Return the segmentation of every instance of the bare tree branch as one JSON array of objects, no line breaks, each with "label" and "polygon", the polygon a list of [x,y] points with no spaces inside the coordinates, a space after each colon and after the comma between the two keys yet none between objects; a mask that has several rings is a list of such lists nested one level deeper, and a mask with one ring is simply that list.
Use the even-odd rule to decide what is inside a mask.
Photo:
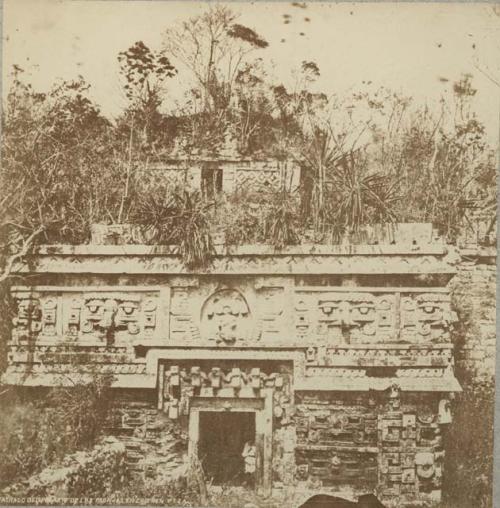
[{"label": "bare tree branch", "polygon": [[4,282],[10,275],[13,267],[15,263],[19,261],[27,255],[35,240],[37,236],[41,234],[44,230],[46,226],[40,226],[24,241],[22,249],[17,253],[9,257],[6,262],[2,275],[0,275],[0,283]]}]

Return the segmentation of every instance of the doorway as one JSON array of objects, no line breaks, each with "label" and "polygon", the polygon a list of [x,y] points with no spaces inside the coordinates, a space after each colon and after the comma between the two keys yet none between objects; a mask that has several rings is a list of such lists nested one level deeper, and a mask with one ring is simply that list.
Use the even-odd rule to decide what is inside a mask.
[{"label": "doorway", "polygon": [[218,195],[223,189],[223,173],[222,169],[218,168],[208,167],[203,167],[201,171],[201,191],[204,197],[212,199]]},{"label": "doorway", "polygon": [[256,431],[256,412],[234,412],[200,411],[199,416],[199,430],[198,453],[206,478],[215,485],[225,485],[254,487],[255,481],[255,471],[251,471],[251,458],[247,458],[247,467],[245,467],[245,456],[252,445],[255,449]]}]

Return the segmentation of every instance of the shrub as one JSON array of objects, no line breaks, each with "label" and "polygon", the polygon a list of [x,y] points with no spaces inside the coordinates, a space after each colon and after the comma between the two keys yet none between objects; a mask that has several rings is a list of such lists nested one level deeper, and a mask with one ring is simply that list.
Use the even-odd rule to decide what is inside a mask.
[{"label": "shrub", "polygon": [[95,451],[93,458],[72,472],[67,481],[67,496],[77,498],[86,497],[97,498],[106,497],[123,486],[126,479],[125,450],[121,450],[102,448]]},{"label": "shrub", "polygon": [[183,260],[187,268],[205,268],[209,263],[214,250],[209,219],[209,212],[215,203],[206,199],[199,192],[165,186],[154,189],[148,188],[139,192],[136,207],[132,217],[135,223],[139,225],[152,243],[162,243],[178,245]]},{"label": "shrub", "polygon": [[108,413],[109,403],[109,386],[111,381],[109,377],[96,376],[88,385],[77,386],[70,388],[57,388],[45,394],[39,391],[24,398],[19,395],[9,396],[5,394],[0,400],[0,419],[2,423],[0,430],[0,487],[29,476],[78,449],[86,448],[95,444]]},{"label": "shrub", "polygon": [[[4,487],[15,480],[26,477],[43,467],[55,458],[56,436],[52,435],[51,428],[47,423],[42,410],[33,403],[24,403],[16,397],[6,400],[5,394],[0,400],[0,419],[3,423],[0,427],[0,453],[2,457],[0,464],[0,487]],[[54,438],[53,444],[51,445],[52,438]]]},{"label": "shrub", "polygon": [[69,388],[61,387],[54,388],[48,395],[47,402],[51,416],[52,423],[61,428],[66,446],[70,449],[77,449],[92,446],[99,436],[106,420],[111,402],[111,396],[110,387],[113,379],[113,375],[94,375],[92,381],[86,384],[76,385]]}]

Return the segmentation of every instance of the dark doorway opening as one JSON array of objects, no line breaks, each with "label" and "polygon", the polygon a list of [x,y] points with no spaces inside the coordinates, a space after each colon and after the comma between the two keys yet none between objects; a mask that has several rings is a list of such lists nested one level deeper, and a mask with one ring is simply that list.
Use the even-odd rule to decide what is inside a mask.
[{"label": "dark doorway opening", "polygon": [[255,412],[200,412],[198,454],[207,480],[211,481],[213,485],[226,485],[255,487],[255,472],[248,472],[248,458],[246,468],[244,454],[246,454],[250,446],[255,447]]},{"label": "dark doorway opening", "polygon": [[203,167],[201,171],[201,189],[202,193],[205,197],[210,199],[215,197],[219,193],[222,191],[223,185],[223,173],[222,169],[218,168],[207,167]]}]

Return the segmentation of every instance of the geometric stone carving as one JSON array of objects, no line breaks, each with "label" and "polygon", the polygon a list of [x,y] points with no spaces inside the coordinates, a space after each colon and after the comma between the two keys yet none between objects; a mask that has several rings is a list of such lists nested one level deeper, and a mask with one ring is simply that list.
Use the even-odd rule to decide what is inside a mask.
[{"label": "geometric stone carving", "polygon": [[236,398],[234,397],[257,398],[261,397],[260,390],[266,388],[274,389],[274,416],[283,419],[287,419],[286,408],[291,402],[289,390],[289,380],[287,375],[274,372],[267,373],[259,367],[252,367],[226,366],[222,367],[216,364],[203,368],[198,365],[173,365],[165,366],[160,363],[159,380],[158,407],[174,419],[183,414],[188,414],[190,397]]},{"label": "geometric stone carving", "polygon": [[284,307],[283,293],[284,291],[283,287],[271,287],[263,286],[258,288],[258,307],[259,325],[260,339],[264,341],[271,341],[274,339],[279,338],[284,327],[283,319]]},{"label": "geometric stone carving", "polygon": [[349,405],[341,406],[334,403],[327,404],[300,404],[296,407],[295,424],[297,436],[297,443],[295,457],[297,466],[295,474],[298,481],[310,480],[319,482],[323,487],[337,485],[359,483],[365,488],[374,488],[377,482],[377,415],[375,411]]},{"label": "geometric stone carving", "polygon": [[13,340],[27,340],[37,336],[42,329],[42,309],[39,298],[33,294],[27,292],[22,294],[14,295],[14,299],[17,309],[17,314],[13,319],[13,327],[14,325],[13,336]]},{"label": "geometric stone carving", "polygon": [[389,496],[413,496],[419,493],[427,493],[440,489],[441,483],[441,463],[442,453],[439,426],[435,423],[436,415],[433,409],[420,404],[410,413],[402,410],[383,413],[379,416],[378,426],[379,430],[380,463],[379,472],[379,490],[382,495]]},{"label": "geometric stone carving", "polygon": [[34,339],[58,342],[69,340],[77,343],[93,342],[97,341],[110,345],[114,343],[129,343],[134,337],[151,338],[156,330],[158,295],[142,291],[96,291],[76,290],[72,288],[58,288],[52,289],[44,287],[39,289],[17,289],[12,292],[17,306],[17,315],[13,321],[13,335],[14,342],[24,339]]},{"label": "geometric stone carving", "polygon": [[448,367],[452,362],[452,351],[451,346],[443,346],[431,348],[427,346],[417,347],[408,345],[395,347],[385,344],[376,344],[353,348],[347,345],[335,347],[309,346],[306,350],[306,362],[308,366],[352,366],[393,367]]},{"label": "geometric stone carving", "polygon": [[170,338],[172,342],[181,343],[195,339],[199,339],[200,333],[198,328],[194,322],[190,306],[190,297],[189,293],[190,287],[186,286],[172,287],[171,292],[170,319]]}]

